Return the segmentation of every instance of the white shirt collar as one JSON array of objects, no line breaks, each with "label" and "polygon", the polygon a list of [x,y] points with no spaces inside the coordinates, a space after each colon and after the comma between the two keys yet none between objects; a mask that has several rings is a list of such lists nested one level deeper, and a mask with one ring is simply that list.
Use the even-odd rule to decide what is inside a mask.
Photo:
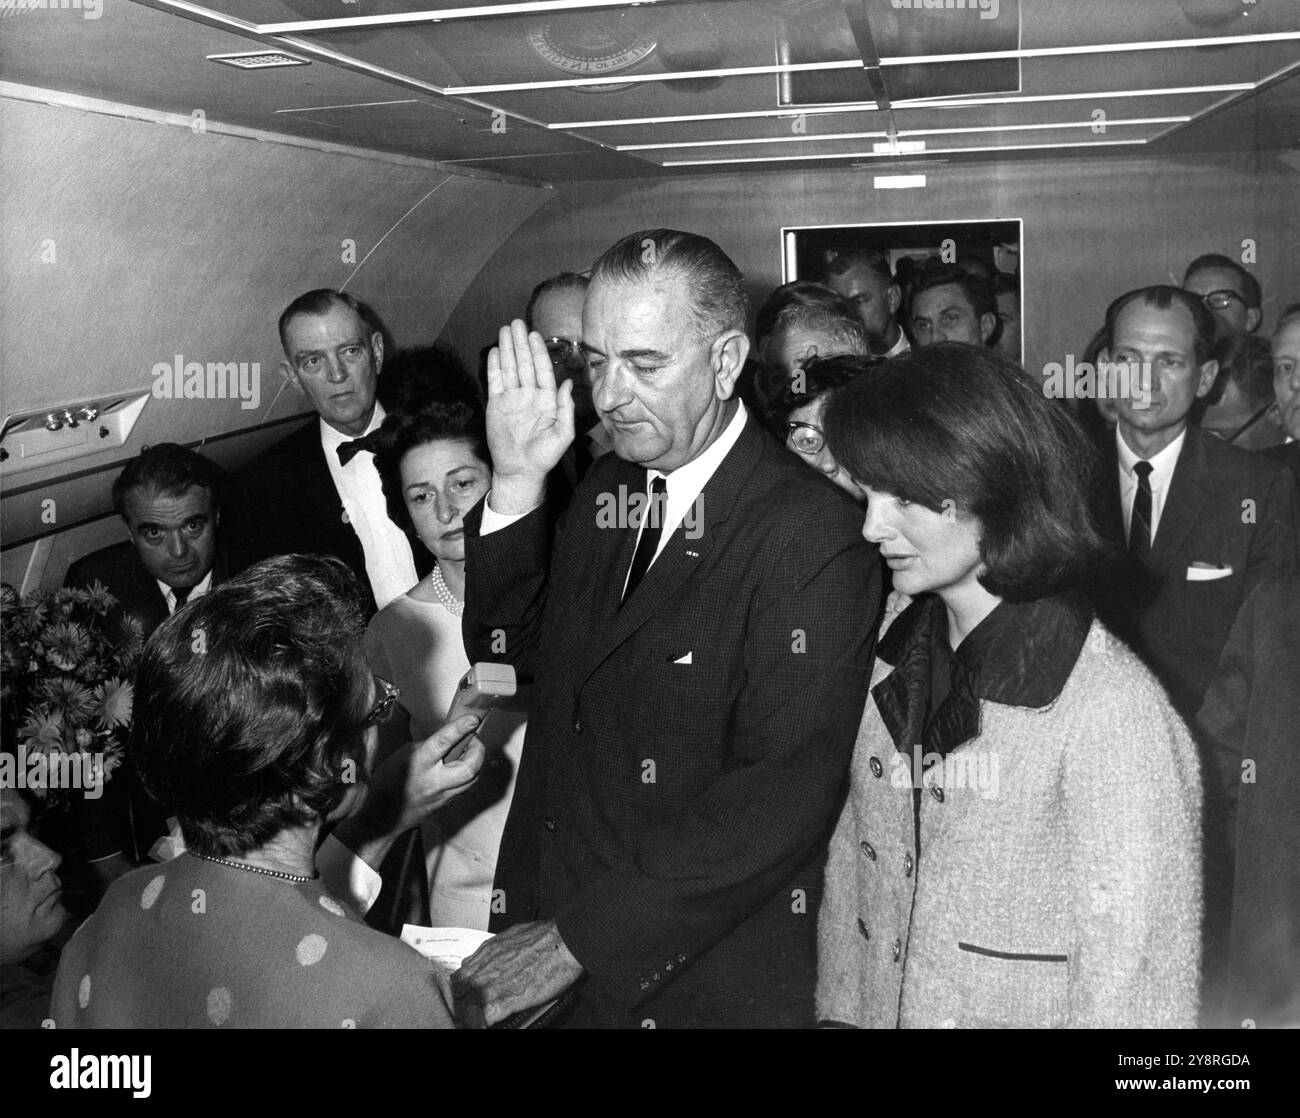
[{"label": "white shirt collar", "polygon": [[[210,590],[212,581],[212,572],[210,568],[203,578],[189,590],[187,602],[195,600]],[[168,606],[169,614],[175,612],[176,606],[173,588],[160,580],[156,580],[157,585]]]},{"label": "white shirt collar", "polygon": [[718,438],[696,457],[667,474],[653,469],[647,471],[649,480],[659,477],[667,478],[668,498],[670,504],[676,504],[680,500],[689,505],[701,491],[738,440],[743,429],[748,414],[743,402],[737,399],[737,409],[732,419]]},{"label": "white shirt collar", "polygon": [[[1156,486],[1158,478],[1161,485],[1165,484],[1172,474],[1186,437],[1187,427],[1166,447],[1148,460],[1152,465],[1151,484]],[[1134,466],[1142,459],[1128,446],[1117,425],[1116,436],[1120,468],[1127,477],[1135,479]]]},{"label": "white shirt collar", "polygon": [[317,417],[322,445],[328,459],[332,454],[337,460],[337,448],[345,443],[370,434],[381,426],[385,416],[385,412],[381,404],[376,401],[372,418],[366,429],[359,435],[350,435],[340,432],[330,425],[322,418]]}]

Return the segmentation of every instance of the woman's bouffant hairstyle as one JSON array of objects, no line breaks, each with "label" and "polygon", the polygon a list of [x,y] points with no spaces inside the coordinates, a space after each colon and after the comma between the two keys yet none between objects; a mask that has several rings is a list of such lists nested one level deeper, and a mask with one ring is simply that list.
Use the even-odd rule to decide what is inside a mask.
[{"label": "woman's bouffant hairstyle", "polygon": [[1096,455],[1074,416],[1013,363],[991,348],[942,342],[915,350],[881,364],[831,395],[823,422],[831,453],[859,484],[943,512],[949,509],[980,521],[981,586],[1008,601],[1029,601],[1087,583],[1105,551],[1091,518],[1088,502],[1089,483],[1097,468]]},{"label": "woman's bouffant hairstyle", "polygon": [[379,433],[379,446],[375,453],[375,466],[379,473],[389,518],[405,531],[412,531],[412,525],[403,495],[400,466],[407,453],[417,447],[444,440],[468,442],[472,453],[491,471],[491,461],[486,432],[485,411],[477,399],[467,394],[449,393],[439,397],[425,397],[416,409],[393,412],[386,416]]},{"label": "woman's bouffant hairstyle", "polygon": [[365,593],[353,572],[338,559],[289,554],[264,561],[215,587],[167,620],[147,642],[136,680],[130,754],[145,787],[167,812],[178,816],[187,846],[200,854],[219,857],[242,854],[265,844],[282,830],[324,819],[340,805],[350,787],[365,777],[365,739],[369,673],[359,645],[365,628]]}]

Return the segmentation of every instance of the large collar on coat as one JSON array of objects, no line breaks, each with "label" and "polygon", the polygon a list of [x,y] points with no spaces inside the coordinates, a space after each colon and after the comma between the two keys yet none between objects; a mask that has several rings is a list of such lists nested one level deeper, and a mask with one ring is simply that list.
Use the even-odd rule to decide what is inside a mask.
[{"label": "large collar on coat", "polygon": [[[944,755],[979,734],[981,700],[1038,710],[1051,704],[1059,695],[1073,669],[1092,622],[1093,610],[1082,591],[1074,591],[1025,603],[1001,602],[962,642],[955,652],[949,651],[945,605],[936,595],[920,595],[895,621],[879,642],[877,656],[895,669],[871,691],[897,749],[909,756],[918,743],[926,753]],[[950,687],[932,716],[930,707],[934,671],[950,672]]]}]

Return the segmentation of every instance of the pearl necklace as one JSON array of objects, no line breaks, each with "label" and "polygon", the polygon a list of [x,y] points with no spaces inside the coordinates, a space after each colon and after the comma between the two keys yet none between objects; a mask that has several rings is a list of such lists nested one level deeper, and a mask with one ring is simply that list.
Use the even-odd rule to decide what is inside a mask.
[{"label": "pearl necklace", "polygon": [[439,565],[435,563],[431,575],[431,583],[433,591],[441,604],[456,617],[463,616],[464,602],[456,598],[447,585],[443,576]]},{"label": "pearl necklace", "polygon": [[274,870],[250,864],[238,862],[218,857],[203,855],[191,850],[185,851],[198,859],[258,874],[287,880],[298,883],[307,883],[313,881],[315,876],[307,876]]}]

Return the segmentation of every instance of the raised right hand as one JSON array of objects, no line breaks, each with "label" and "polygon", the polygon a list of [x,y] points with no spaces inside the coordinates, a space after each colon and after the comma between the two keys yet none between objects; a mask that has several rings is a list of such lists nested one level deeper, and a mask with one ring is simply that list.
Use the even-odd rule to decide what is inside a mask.
[{"label": "raised right hand", "polygon": [[[528,512],[540,499],[547,475],[559,462],[574,438],[574,411],[571,382],[566,381],[557,388],[553,369],[540,334],[528,332],[520,319],[499,331],[499,344],[489,352],[487,367],[488,382],[487,433],[493,464],[493,495],[489,502],[498,513]],[[504,507],[528,501],[527,508]]]}]

